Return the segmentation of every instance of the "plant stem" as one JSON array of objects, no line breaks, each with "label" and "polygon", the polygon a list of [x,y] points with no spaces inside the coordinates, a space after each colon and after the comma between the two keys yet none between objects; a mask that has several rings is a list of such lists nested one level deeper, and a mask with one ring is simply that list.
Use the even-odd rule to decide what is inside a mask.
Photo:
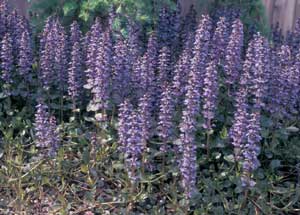
[{"label": "plant stem", "polygon": [[210,134],[211,133],[207,132],[207,135],[206,148],[208,160],[210,157],[210,145],[209,147],[210,139]]}]

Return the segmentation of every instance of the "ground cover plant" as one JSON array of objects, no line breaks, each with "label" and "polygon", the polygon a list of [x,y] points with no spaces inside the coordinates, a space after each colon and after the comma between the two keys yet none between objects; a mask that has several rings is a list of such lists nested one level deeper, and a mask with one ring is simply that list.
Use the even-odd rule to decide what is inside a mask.
[{"label": "ground cover plant", "polygon": [[152,31],[145,37],[133,21],[125,17],[128,34],[117,31],[111,26],[117,15],[112,12],[107,20],[96,18],[89,31],[84,35],[76,21],[65,29],[56,16],[49,16],[37,40],[30,22],[7,6],[7,1],[0,0],[0,78],[1,84],[0,101],[0,214],[236,214],[300,214],[300,139],[299,130],[300,84],[300,21],[284,40],[278,27],[274,27],[272,38],[266,38],[257,31],[244,41],[244,24],[240,21],[238,12],[226,12],[224,17],[204,15],[198,19],[193,7],[186,17],[181,17],[179,7],[175,12],[165,7],[161,9],[158,22]]}]

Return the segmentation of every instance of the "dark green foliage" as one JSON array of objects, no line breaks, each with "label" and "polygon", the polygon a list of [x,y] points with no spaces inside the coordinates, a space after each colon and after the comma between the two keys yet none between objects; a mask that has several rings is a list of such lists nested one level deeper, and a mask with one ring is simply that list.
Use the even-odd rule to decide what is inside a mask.
[{"label": "dark green foliage", "polygon": [[85,28],[91,24],[95,17],[101,17],[105,19],[108,15],[111,9],[114,8],[119,16],[115,22],[115,27],[118,28],[122,27],[122,23],[125,17],[129,17],[134,20],[142,23],[147,26],[151,26],[155,22],[158,17],[159,10],[163,6],[167,6],[175,10],[176,5],[173,0],[103,0],[55,0],[51,1],[47,0],[40,0],[32,4],[31,11],[33,15],[33,21],[41,27],[41,26],[46,18],[51,15],[55,15],[62,18],[62,22],[66,25],[70,24],[74,20],[79,21]]}]

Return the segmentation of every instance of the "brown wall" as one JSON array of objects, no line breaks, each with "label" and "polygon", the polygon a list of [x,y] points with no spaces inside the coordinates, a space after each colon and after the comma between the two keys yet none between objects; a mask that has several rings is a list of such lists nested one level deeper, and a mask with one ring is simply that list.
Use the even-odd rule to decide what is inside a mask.
[{"label": "brown wall", "polygon": [[300,0],[262,0],[265,5],[267,13],[268,20],[270,24],[275,24],[278,22],[280,26],[285,34],[288,30],[292,30],[294,26],[296,21],[300,16]]}]

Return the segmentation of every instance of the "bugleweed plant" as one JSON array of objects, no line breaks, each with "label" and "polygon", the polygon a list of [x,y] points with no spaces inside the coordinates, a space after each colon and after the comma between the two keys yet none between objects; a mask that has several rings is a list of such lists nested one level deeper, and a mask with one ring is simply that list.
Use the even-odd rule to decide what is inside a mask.
[{"label": "bugleweed plant", "polygon": [[197,21],[193,7],[185,18],[164,6],[160,11],[159,20],[153,31],[147,36],[148,40],[139,39],[144,32],[133,22],[128,23],[129,34],[125,37],[111,25],[120,16],[112,11],[108,20],[96,19],[86,35],[80,31],[80,24],[74,20],[67,31],[55,16],[49,16],[35,44],[32,27],[27,20],[7,6],[7,0],[0,0],[0,192],[0,214],[210,214],[300,214],[300,139],[299,128],[300,92],[300,21],[285,41],[278,28],[274,29],[272,41],[255,31],[249,43],[245,42],[244,33],[245,27],[238,17],[223,16],[215,18],[204,15]]}]

